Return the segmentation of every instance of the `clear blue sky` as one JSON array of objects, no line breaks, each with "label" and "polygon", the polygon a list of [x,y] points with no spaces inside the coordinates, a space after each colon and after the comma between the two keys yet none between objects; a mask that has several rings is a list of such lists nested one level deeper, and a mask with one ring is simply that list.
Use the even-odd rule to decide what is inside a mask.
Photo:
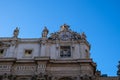
[{"label": "clear blue sky", "polygon": [[59,30],[60,26],[61,25],[65,23],[71,26],[71,29],[80,33],[84,31],[86,33],[88,41],[90,42],[91,46],[91,56],[93,59],[97,64],[97,70],[101,70],[102,74],[107,74],[110,76],[115,76],[116,74],[118,62],[120,59],[120,9],[120,1],[118,0],[0,0],[0,37],[11,37],[13,33],[13,31],[17,26],[20,27],[20,32],[19,37],[22,38],[40,38],[41,36],[41,32],[45,25],[49,29],[50,33]]}]

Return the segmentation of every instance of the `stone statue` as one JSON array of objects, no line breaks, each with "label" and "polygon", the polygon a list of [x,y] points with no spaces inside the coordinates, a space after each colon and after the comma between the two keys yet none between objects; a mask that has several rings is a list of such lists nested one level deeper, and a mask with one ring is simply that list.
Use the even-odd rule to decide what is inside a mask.
[{"label": "stone statue", "polygon": [[43,31],[42,32],[42,37],[47,37],[49,30],[45,27]]},{"label": "stone statue", "polygon": [[66,24],[63,24],[61,27],[61,31],[67,31],[69,28],[70,27]]},{"label": "stone statue", "polygon": [[118,67],[117,75],[118,75],[119,80],[120,80],[120,60],[119,63],[117,67]]},{"label": "stone statue", "polygon": [[18,27],[17,26],[13,33],[13,37],[16,38],[18,37],[19,31]]},{"label": "stone statue", "polygon": [[86,38],[86,36],[84,32],[81,34],[81,38],[85,40]]}]

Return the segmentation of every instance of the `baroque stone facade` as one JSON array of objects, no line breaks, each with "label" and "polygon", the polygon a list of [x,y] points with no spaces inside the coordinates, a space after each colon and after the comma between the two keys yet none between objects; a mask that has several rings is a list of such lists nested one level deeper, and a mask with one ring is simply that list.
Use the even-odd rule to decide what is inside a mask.
[{"label": "baroque stone facade", "polygon": [[18,38],[19,33],[19,29],[17,28],[15,29],[13,33],[13,37],[1,37],[0,40],[0,80],[118,80],[118,77],[110,77],[102,76],[100,72],[101,71],[96,70],[96,65],[90,57],[90,45],[86,38],[85,32],[80,34],[76,32],[72,31],[68,25],[65,24],[61,26],[59,31],[57,32],[51,33],[50,37],[49,35],[48,37],[49,31],[46,26],[42,32],[42,38]]}]

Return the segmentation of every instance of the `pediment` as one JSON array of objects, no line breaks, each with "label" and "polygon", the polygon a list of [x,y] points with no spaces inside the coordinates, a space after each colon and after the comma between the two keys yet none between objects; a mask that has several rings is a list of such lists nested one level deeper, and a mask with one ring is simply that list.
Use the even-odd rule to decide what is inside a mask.
[{"label": "pediment", "polygon": [[55,40],[61,40],[65,41],[70,40],[77,40],[81,39],[81,35],[79,33],[72,31],[68,25],[64,24],[65,25],[62,25],[60,30],[57,32],[52,33],[48,39]]}]

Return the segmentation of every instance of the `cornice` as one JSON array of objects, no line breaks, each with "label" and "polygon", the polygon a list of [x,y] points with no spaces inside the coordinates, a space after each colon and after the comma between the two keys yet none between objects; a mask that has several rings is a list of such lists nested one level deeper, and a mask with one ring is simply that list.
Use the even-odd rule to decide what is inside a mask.
[{"label": "cornice", "polygon": [[34,59],[18,59],[17,58],[16,63],[34,63],[35,62]]},{"label": "cornice", "polygon": [[0,58],[0,62],[11,62],[12,60],[12,62],[16,61],[16,58]]},{"label": "cornice", "polygon": [[35,57],[34,60],[37,61],[47,61],[51,59],[48,57]]}]

